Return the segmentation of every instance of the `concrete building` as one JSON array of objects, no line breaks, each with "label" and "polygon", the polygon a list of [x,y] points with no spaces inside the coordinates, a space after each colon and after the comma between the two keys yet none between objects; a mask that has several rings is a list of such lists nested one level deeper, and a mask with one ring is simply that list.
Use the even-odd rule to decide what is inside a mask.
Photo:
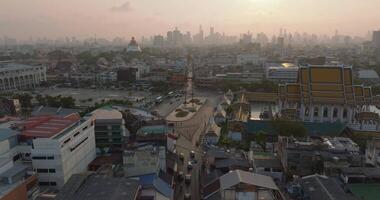
[{"label": "concrete building", "polygon": [[376,83],[380,81],[379,76],[375,70],[371,69],[362,69],[358,71],[358,78],[362,81],[372,83]]},{"label": "concrete building", "polygon": [[209,120],[209,124],[207,128],[204,136],[204,140],[205,144],[217,145],[216,144],[218,143],[221,132],[221,128],[217,125],[214,119],[214,117],[211,117]]},{"label": "concrete building", "polygon": [[[334,178],[316,174],[317,175],[312,175],[303,177],[297,180],[293,183],[287,187],[287,191],[291,199],[298,199],[302,200],[306,199],[311,200],[331,199],[338,200],[359,200],[352,193],[346,192],[344,188],[342,187],[340,182]],[[367,198],[362,198],[365,199]]]},{"label": "concrete building", "polygon": [[8,170],[0,174],[1,185],[0,186],[0,200],[26,200],[35,199],[39,192],[37,177],[34,174],[28,173],[28,168],[24,165],[16,165]]},{"label": "concrete building", "polygon": [[16,90],[21,89],[29,89],[34,88],[42,82],[47,80],[46,77],[46,67],[42,66],[32,66],[20,64],[10,63],[0,63],[0,92]]},{"label": "concrete building", "polygon": [[237,59],[236,63],[240,65],[250,64],[254,65],[258,65],[259,66],[264,64],[264,59],[259,56],[261,55],[255,54],[239,54],[238,56],[237,54]]},{"label": "concrete building", "polygon": [[165,123],[161,123],[163,124],[148,124],[143,126],[137,130],[136,135],[136,141],[139,142],[154,142],[160,144],[160,143],[164,144],[166,141],[167,135],[172,132],[172,129],[168,127]]},{"label": "concrete building", "polygon": [[65,117],[55,116],[45,116],[31,117],[21,124],[23,128],[20,137],[22,144],[27,144],[32,145],[31,154],[33,168],[38,177],[40,187],[61,188],[71,176],[72,174],[81,173],[87,171],[88,164],[95,158],[96,154],[95,147],[94,124],[92,117],[88,116],[82,118],[77,114],[73,114]]},{"label": "concrete building", "polygon": [[24,152],[30,152],[31,146],[22,146],[18,144],[18,137],[20,132],[13,127],[13,124],[17,121],[7,121],[9,122],[0,123],[0,192],[0,200],[21,200],[34,199],[38,195],[39,191],[38,185],[37,178],[35,174],[32,170],[31,164],[29,159],[23,159],[26,157]]},{"label": "concrete building", "polygon": [[5,115],[15,115],[19,113],[20,113],[21,109],[21,105],[18,99],[14,99],[2,98],[1,96],[0,101],[0,116]]},{"label": "concrete building", "polygon": [[69,180],[62,189],[57,195],[55,199],[58,200],[102,200],[106,199],[119,200],[138,200],[139,192],[141,188],[139,181],[125,178],[121,177],[111,177],[103,176],[95,174],[74,174]]},{"label": "concrete building", "polygon": [[298,67],[293,64],[289,63],[268,63],[266,67],[266,78],[269,80],[277,82],[291,82],[289,83],[295,82],[297,81],[298,73]]},{"label": "concrete building", "polygon": [[264,74],[260,72],[256,73],[257,72],[242,72],[244,73],[236,72],[227,72],[229,73],[220,74],[216,74],[215,77],[217,80],[218,81],[224,81],[229,80],[247,82],[256,82],[260,81],[264,78]]},{"label": "concrete building", "polygon": [[374,166],[380,166],[380,138],[373,138],[369,140],[367,140],[365,154],[365,160],[366,164]]},{"label": "concrete building", "polygon": [[251,161],[253,165],[253,169],[255,173],[272,177],[274,181],[278,182],[282,182],[284,178],[284,174],[280,158],[269,153],[263,153],[263,152],[256,154],[251,151],[249,156]]},{"label": "concrete building", "polygon": [[122,113],[115,109],[107,107],[101,108],[93,111],[93,115],[95,122],[95,139],[97,148],[104,149],[104,148],[121,149],[124,140],[127,135],[127,131],[125,127],[125,122],[123,118]]},{"label": "concrete building", "polygon": [[348,138],[337,137],[333,138],[329,137],[317,138],[305,140],[297,140],[293,138],[279,137],[277,148],[285,174],[289,177],[293,175],[305,176],[317,173],[323,173],[327,175],[338,175],[340,169],[344,167],[353,166],[359,166],[361,163],[361,157],[358,145]]},{"label": "concrete building", "polygon": [[257,174],[250,172],[239,170],[235,170],[223,175],[215,180],[209,183],[203,187],[202,199],[219,199],[223,200],[254,199],[279,200],[285,199],[271,177]]},{"label": "concrete building", "polygon": [[372,43],[375,48],[379,48],[380,46],[380,30],[376,31],[373,32]]},{"label": "concrete building", "polygon": [[124,167],[125,177],[135,177],[150,176],[153,178],[160,169],[165,169],[165,160],[166,156],[164,147],[160,148],[155,147],[151,146],[142,147],[137,149],[127,150],[123,151],[123,161]]}]

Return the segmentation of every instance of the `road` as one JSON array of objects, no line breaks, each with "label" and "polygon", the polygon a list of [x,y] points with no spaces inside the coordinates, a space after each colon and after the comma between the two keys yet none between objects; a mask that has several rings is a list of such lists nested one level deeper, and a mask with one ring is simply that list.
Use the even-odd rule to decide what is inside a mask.
[{"label": "road", "polygon": [[[176,195],[177,199],[184,199],[184,195],[187,193],[191,194],[192,198],[190,199],[200,199],[200,187],[199,174],[201,167],[201,163],[202,155],[200,147],[196,147],[192,145],[192,143],[187,140],[187,139],[183,137],[179,137],[177,141],[177,145],[176,145],[178,154],[179,153],[183,153],[184,155],[184,162],[180,161],[178,164],[178,169],[184,173],[184,175],[189,174],[191,174],[191,180],[190,184],[186,184],[184,180],[182,182],[178,183],[178,186],[176,191]],[[189,170],[187,167],[188,162],[193,162],[192,164],[192,169]],[[190,154],[191,150],[195,152],[195,157],[191,158]],[[197,160],[197,164],[192,161]],[[180,187],[182,187],[182,190],[180,190]]]},{"label": "road", "polygon": [[[202,97],[207,99],[207,101],[203,107],[193,116],[193,118],[177,125],[175,125],[174,130],[179,136],[176,146],[177,153],[179,154],[183,153],[184,157],[184,161],[179,161],[178,166],[178,171],[182,171],[184,175],[191,174],[191,184],[186,184],[184,179],[182,182],[177,182],[177,186],[175,192],[175,199],[184,199],[185,193],[191,194],[191,199],[200,200],[201,198],[200,174],[202,163],[203,150],[201,142],[210,118],[213,114],[215,108],[221,100],[221,96],[216,93],[216,91],[199,90],[195,88],[191,88],[193,83],[188,82],[187,92],[194,91],[194,97]],[[164,104],[159,107],[168,109],[167,111],[171,110],[169,113],[176,108],[179,104],[177,104],[170,106]],[[192,169],[188,171],[187,164],[188,162],[192,162]],[[195,151],[195,157],[191,159],[190,152]]]}]

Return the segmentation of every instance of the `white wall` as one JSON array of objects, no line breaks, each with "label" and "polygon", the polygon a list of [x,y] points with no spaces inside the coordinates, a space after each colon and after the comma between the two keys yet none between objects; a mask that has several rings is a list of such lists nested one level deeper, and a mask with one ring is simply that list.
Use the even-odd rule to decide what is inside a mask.
[{"label": "white wall", "polygon": [[[39,168],[42,169],[55,169],[55,173],[38,173],[38,178],[40,182],[56,182],[57,184],[56,188],[60,189],[71,176],[73,174],[79,173],[87,171],[88,165],[96,156],[94,125],[91,123],[92,119],[88,119],[77,127],[58,139],[44,138],[40,138],[33,140],[34,148],[32,151],[32,156],[54,156],[54,160],[37,160],[33,159],[33,167],[35,170]],[[74,136],[77,132],[81,132],[78,135]],[[82,129],[87,126],[87,129],[83,130]],[[63,143],[69,139],[69,142]]]}]

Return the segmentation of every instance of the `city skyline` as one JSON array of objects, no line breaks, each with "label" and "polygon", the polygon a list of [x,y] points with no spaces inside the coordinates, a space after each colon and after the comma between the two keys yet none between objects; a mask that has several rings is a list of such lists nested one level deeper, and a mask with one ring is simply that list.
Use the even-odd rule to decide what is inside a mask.
[{"label": "city skyline", "polygon": [[214,27],[216,31],[230,35],[238,35],[249,31],[255,34],[261,32],[271,35],[278,35],[279,28],[286,28],[288,32],[313,33],[319,35],[334,35],[336,30],[345,35],[364,36],[370,31],[380,29],[380,22],[376,21],[380,16],[376,9],[380,3],[374,0],[359,2],[353,0],[332,2],[325,0],[314,2],[310,0],[299,1],[289,0],[238,0],[234,1],[218,0],[199,1],[195,0],[189,0],[178,2],[170,0],[163,0],[159,2],[153,2],[146,0],[136,1],[132,0],[94,1],[86,0],[78,2],[71,0],[65,2],[40,0],[30,1],[12,0],[2,0],[0,6],[0,35],[25,40],[31,38],[56,38],[70,36],[74,36],[81,39],[95,36],[110,39],[116,37],[129,37],[134,36],[138,38],[152,36],[157,34],[166,35],[167,31],[176,27],[185,32],[189,31],[193,34],[197,33],[199,25],[203,25],[205,33],[208,33],[208,27]]}]

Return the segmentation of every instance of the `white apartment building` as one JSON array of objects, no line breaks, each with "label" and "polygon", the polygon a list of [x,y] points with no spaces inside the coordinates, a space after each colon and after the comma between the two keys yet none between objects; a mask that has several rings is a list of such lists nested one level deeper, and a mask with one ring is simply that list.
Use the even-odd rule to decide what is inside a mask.
[{"label": "white apartment building", "polygon": [[10,91],[20,89],[25,89],[34,88],[39,85],[41,81],[46,81],[46,66],[32,66],[20,64],[10,63],[0,63],[0,91]]},{"label": "white apartment building", "polygon": [[279,82],[285,82],[292,83],[297,81],[298,74],[299,68],[291,64],[287,63],[278,64],[274,63],[275,64],[271,63],[272,64],[268,64],[266,68],[266,78],[269,80]]},{"label": "white apartment building", "polygon": [[266,59],[261,58],[258,54],[241,54],[237,55],[237,64],[241,65],[244,64],[262,65],[263,65],[265,60]]},{"label": "white apartment building", "polygon": [[32,117],[27,120],[24,125],[24,129],[21,134],[21,140],[24,142],[33,144],[31,151],[32,165],[34,170],[37,174],[40,187],[47,187],[59,189],[68,181],[72,174],[81,173],[87,171],[88,164],[95,159],[96,155],[94,124],[92,116],[81,118],[76,113],[64,117],[56,116],[44,116]]}]

